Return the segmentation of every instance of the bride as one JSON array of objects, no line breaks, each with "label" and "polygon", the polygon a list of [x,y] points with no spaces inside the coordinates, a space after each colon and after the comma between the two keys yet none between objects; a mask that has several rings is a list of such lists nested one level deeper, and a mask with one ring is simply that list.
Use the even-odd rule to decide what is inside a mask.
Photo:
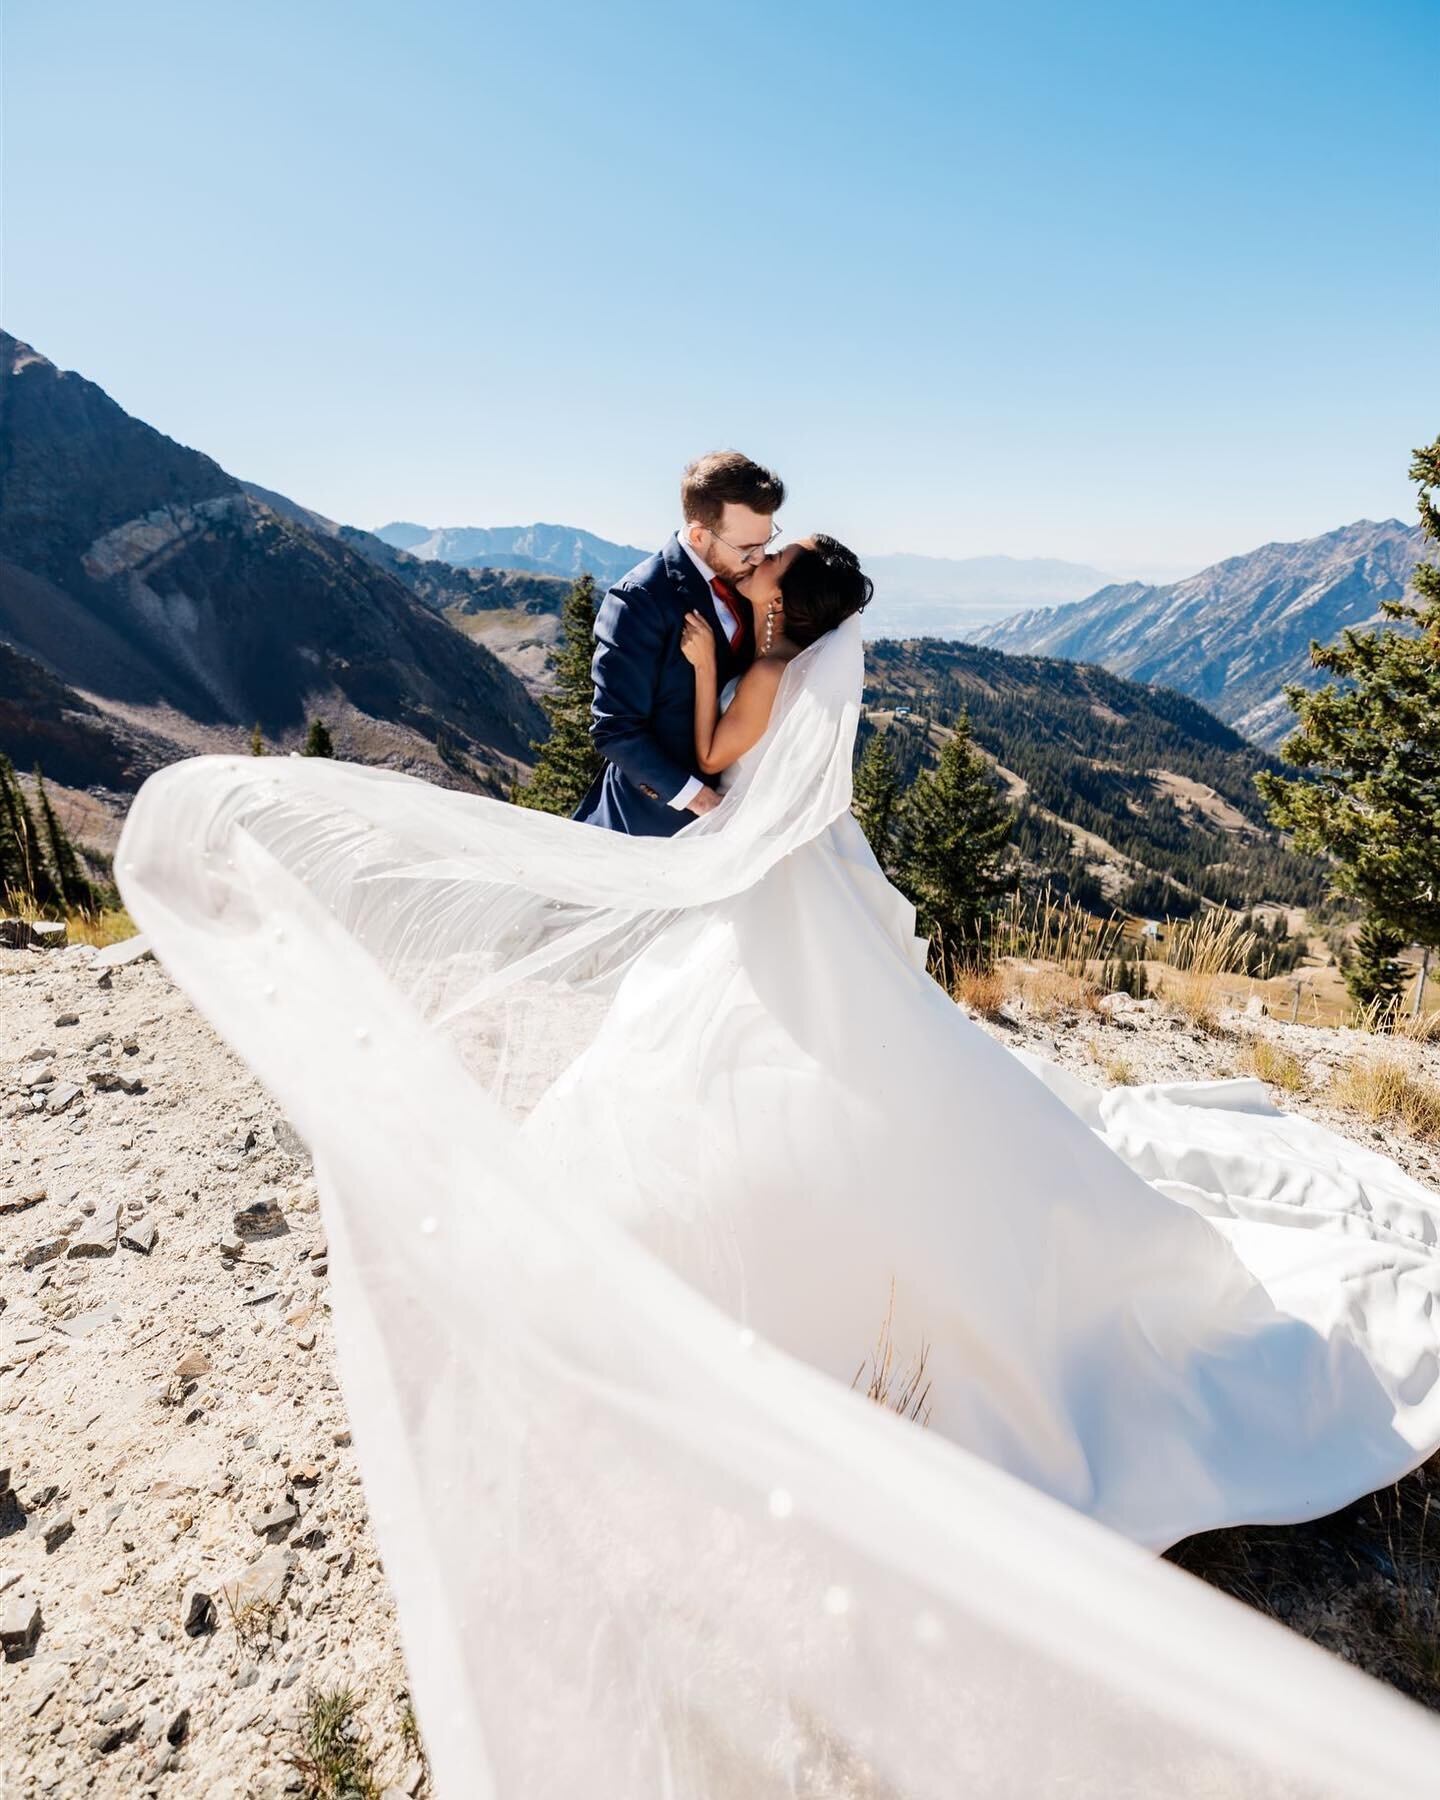
[{"label": "bride", "polygon": [[[987,1037],[926,975],[912,907],[886,880],[847,808],[864,664],[859,612],[868,591],[850,553],[819,536],[773,557],[746,584],[762,654],[729,696],[717,696],[699,632],[689,631],[701,766],[723,771],[724,802],[670,839],[630,839],[381,770],[319,759],[193,758],[152,775],[134,801],[116,858],[124,900],[173,976],[259,1074],[313,1148],[330,1243],[340,1370],[379,1545],[395,1592],[421,1726],[442,1795],[584,1796],[1349,1795],[1427,1792],[1440,1731],[1417,1709],[1155,1557],[1185,1535],[1226,1524],[1315,1518],[1405,1474],[1440,1446],[1439,1201],[1386,1160],[1274,1108],[1254,1081],[1097,1092]],[[929,1411],[904,1418],[851,1387],[886,1321],[901,1365],[924,1359]]]}]

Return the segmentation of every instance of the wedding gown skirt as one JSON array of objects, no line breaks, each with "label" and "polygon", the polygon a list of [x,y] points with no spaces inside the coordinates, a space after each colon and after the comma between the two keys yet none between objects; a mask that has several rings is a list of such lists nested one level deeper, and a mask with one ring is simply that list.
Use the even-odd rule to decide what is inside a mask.
[{"label": "wedding gown skirt", "polygon": [[[1422,1712],[1152,1555],[1207,1527],[1316,1517],[1399,1477],[1440,1446],[1437,1200],[1388,1161],[1274,1109],[1253,1081],[1096,1091],[989,1038],[927,978],[912,909],[884,879],[847,809],[862,651],[855,621],[789,665],[768,734],[735,771],[724,805],[671,840],[630,840],[372,769],[311,759],[195,758],[152,775],[133,804],[116,858],[124,899],[168,969],[263,1079],[313,1147],[331,1245],[339,1370],[440,1794],[559,1796],[1346,1795],[1429,1792],[1440,1731]],[[929,1425],[901,1419],[854,1390],[888,1312],[898,1368],[925,1352]]]}]

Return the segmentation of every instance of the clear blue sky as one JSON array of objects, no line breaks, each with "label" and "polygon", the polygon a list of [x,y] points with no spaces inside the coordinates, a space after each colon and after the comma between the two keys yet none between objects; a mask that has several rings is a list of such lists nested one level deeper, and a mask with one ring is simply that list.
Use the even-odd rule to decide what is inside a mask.
[{"label": "clear blue sky", "polygon": [[504,7],[449,0],[9,0],[4,9],[4,325],[59,363],[95,379],[129,410],[246,476],[354,524],[564,521],[649,546],[672,526],[677,469],[697,450],[733,443],[778,466],[793,490],[786,528],[824,527],[870,550],[1062,556],[1112,569],[1198,563],[1363,517],[1413,516],[1408,451],[1440,430],[1440,259],[1434,215],[1440,54],[1434,0],[931,4],[532,0]]}]

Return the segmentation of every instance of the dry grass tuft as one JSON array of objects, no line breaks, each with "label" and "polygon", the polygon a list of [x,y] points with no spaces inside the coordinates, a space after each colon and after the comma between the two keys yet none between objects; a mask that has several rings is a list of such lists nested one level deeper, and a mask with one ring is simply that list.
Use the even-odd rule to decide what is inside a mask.
[{"label": "dry grass tuft", "polygon": [[1397,999],[1386,1001],[1376,998],[1363,1008],[1357,1008],[1352,1015],[1355,1029],[1371,1034],[1423,1044],[1440,1042],[1440,1009],[1426,1010],[1416,1015],[1410,1004]]},{"label": "dry grass tuft", "polygon": [[402,1691],[398,1697],[400,1713],[399,1728],[402,1747],[409,1760],[420,1763],[428,1770],[428,1762],[420,1734],[411,1696],[407,1691]]},{"label": "dry grass tuft", "polygon": [[124,906],[93,912],[71,912],[67,917],[67,935],[69,943],[88,943],[100,948],[129,938],[137,934],[138,928]]},{"label": "dry grass tuft", "polygon": [[1440,1010],[1425,1011],[1418,1015],[1408,1011],[1400,1014],[1395,1018],[1390,1028],[1390,1034],[1394,1037],[1422,1044],[1440,1043]]},{"label": "dry grass tuft", "polygon": [[282,1607],[277,1600],[260,1598],[243,1602],[237,1606],[230,1590],[222,1588],[222,1593],[236,1637],[252,1652],[258,1652],[272,1640]]},{"label": "dry grass tuft", "polygon": [[1050,963],[1042,963],[1036,966],[1019,965],[1013,972],[1015,986],[1029,1013],[1037,1019],[1050,1019],[1069,1012],[1097,1011],[1102,994],[1098,984],[1084,974]]},{"label": "dry grass tuft", "polygon": [[1256,1035],[1248,1045],[1248,1060],[1251,1071],[1262,1081],[1288,1092],[1299,1092],[1304,1090],[1307,1084],[1302,1065],[1293,1054],[1262,1036]]},{"label": "dry grass tuft", "polygon": [[288,1759],[298,1775],[302,1800],[379,1800],[380,1790],[374,1771],[375,1758],[363,1726],[356,1720],[357,1698],[348,1688],[309,1692],[304,1717],[299,1727],[301,1742],[298,1753]]},{"label": "dry grass tuft", "polygon": [[1221,909],[1210,909],[1172,927],[1164,945],[1164,967],[1154,988],[1159,996],[1194,1027],[1209,1034],[1219,1033],[1219,1009],[1225,997],[1221,977],[1243,975],[1255,943],[1255,934],[1242,926],[1239,916]]},{"label": "dry grass tuft", "polygon": [[1010,994],[1010,977],[1002,967],[995,965],[988,968],[961,968],[954,976],[951,991],[954,999],[982,1017],[993,1021],[998,1019]]},{"label": "dry grass tuft", "polygon": [[[902,1373],[897,1371],[894,1360],[893,1328],[894,1282],[892,1277],[889,1301],[876,1346],[869,1359],[871,1372],[866,1390],[867,1397],[906,1418],[928,1425],[931,1410],[930,1399],[931,1383],[926,1374],[929,1347],[922,1337],[919,1352]],[[862,1361],[851,1384],[853,1390],[865,1375],[866,1363]]]},{"label": "dry grass tuft", "polygon": [[1219,977],[1216,972],[1165,967],[1154,985],[1154,992],[1170,1010],[1180,1015],[1194,1028],[1209,1035],[1220,1035],[1219,1011],[1223,998]]},{"label": "dry grass tuft", "polygon": [[[68,943],[88,943],[100,947],[134,936],[138,929],[124,906],[97,909],[72,908],[64,914]],[[6,915],[22,918],[33,924],[54,917],[50,910],[37,906],[30,893],[7,883],[0,908]]]},{"label": "dry grass tuft", "polygon": [[1116,913],[1106,921],[1098,920],[1066,896],[1055,897],[1049,888],[1038,898],[1025,898],[1018,891],[1012,894],[1007,908],[991,922],[996,950],[1034,962],[1058,964],[1070,974],[1085,978],[1094,962],[1101,964],[1120,955],[1124,947],[1125,919]]},{"label": "dry grass tuft", "polygon": [[1330,1093],[1335,1104],[1379,1124],[1402,1124],[1419,1137],[1440,1138],[1440,1089],[1416,1076],[1401,1056],[1392,1053],[1358,1057],[1333,1077]]},{"label": "dry grass tuft", "polygon": [[1118,1086],[1134,1085],[1136,1080],[1135,1068],[1124,1055],[1110,1049],[1097,1040],[1091,1040],[1088,1046],[1089,1057],[1101,1068],[1108,1083]]}]

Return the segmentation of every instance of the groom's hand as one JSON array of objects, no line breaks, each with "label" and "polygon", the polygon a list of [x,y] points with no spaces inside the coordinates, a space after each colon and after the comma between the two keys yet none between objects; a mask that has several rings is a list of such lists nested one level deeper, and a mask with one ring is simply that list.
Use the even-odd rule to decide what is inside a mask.
[{"label": "groom's hand", "polygon": [[720,804],[720,795],[712,788],[703,785],[688,803],[688,809],[699,816],[711,810]]}]

